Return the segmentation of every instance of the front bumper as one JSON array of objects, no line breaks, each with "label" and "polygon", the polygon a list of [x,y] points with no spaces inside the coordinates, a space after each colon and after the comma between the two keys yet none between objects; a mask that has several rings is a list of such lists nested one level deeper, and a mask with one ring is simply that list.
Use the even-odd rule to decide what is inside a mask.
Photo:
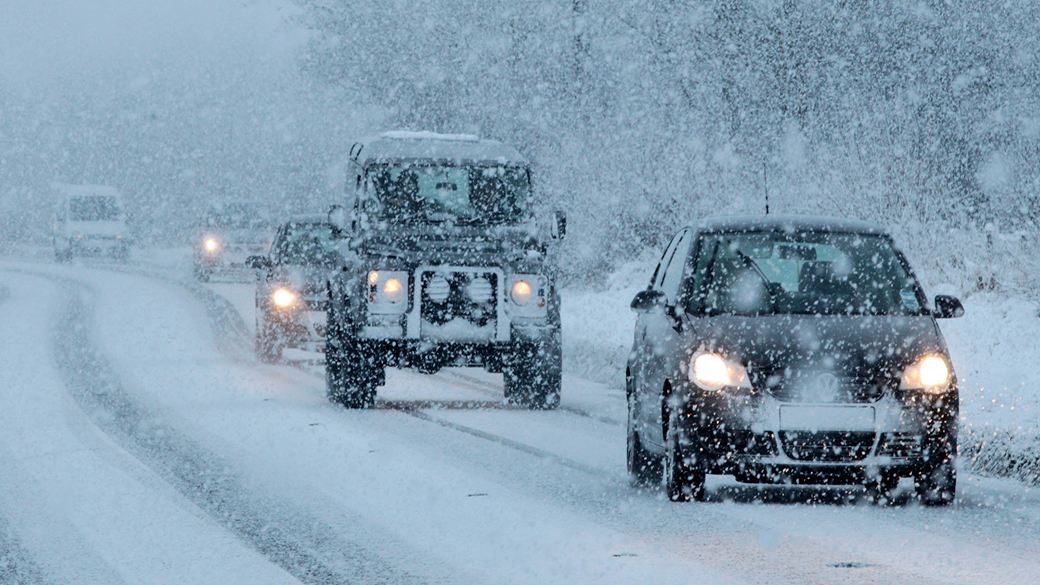
[{"label": "front bumper", "polygon": [[873,402],[849,404],[814,404],[782,402],[767,394],[718,392],[701,394],[691,401],[680,420],[689,442],[711,473],[735,475],[740,481],[808,483],[820,484],[858,482],[881,471],[907,476],[923,469],[929,469],[956,454],[957,391],[954,387],[943,395],[931,396],[916,392],[892,392]]}]

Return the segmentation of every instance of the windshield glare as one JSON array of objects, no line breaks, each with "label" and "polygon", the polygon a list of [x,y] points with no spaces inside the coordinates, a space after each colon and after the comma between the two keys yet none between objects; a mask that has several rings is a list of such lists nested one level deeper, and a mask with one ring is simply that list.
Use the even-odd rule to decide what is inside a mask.
[{"label": "windshield glare", "polygon": [[378,204],[378,213],[383,218],[397,221],[458,220],[477,222],[505,222],[522,220],[528,213],[529,180],[526,169],[518,167],[496,166],[382,165],[377,165],[369,171],[370,185]]},{"label": "windshield glare", "polygon": [[914,315],[922,313],[921,293],[915,279],[895,251],[888,237],[873,235],[831,233],[743,233],[711,235],[703,237],[695,267],[695,292],[691,301],[691,310],[711,314],[813,314]]}]

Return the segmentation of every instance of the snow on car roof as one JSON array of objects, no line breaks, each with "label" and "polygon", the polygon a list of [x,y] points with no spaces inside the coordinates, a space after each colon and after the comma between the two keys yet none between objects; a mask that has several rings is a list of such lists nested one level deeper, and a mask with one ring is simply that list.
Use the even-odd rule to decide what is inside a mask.
[{"label": "snow on car roof", "polygon": [[430,132],[411,132],[398,131],[384,133],[380,135],[363,139],[351,148],[351,157],[363,166],[376,162],[386,162],[402,160],[415,160],[494,163],[512,165],[527,165],[527,160],[513,147],[497,140],[483,139],[470,135],[437,134]]},{"label": "snow on car roof", "polygon": [[705,218],[694,225],[702,232],[778,231],[807,231],[872,234],[881,235],[888,234],[880,225],[870,222],[833,217],[798,215],[780,215],[742,216],[720,216]]}]

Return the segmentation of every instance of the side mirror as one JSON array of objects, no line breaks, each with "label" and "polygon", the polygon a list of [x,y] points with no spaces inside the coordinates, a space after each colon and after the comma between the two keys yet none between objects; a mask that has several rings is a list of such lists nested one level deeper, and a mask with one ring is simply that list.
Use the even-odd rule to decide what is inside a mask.
[{"label": "side mirror", "polygon": [[958,318],[963,316],[965,311],[961,302],[955,297],[947,295],[937,295],[934,299],[934,305],[935,309],[933,314],[937,318]]},{"label": "side mirror", "polygon": [[663,312],[666,304],[666,296],[662,291],[648,289],[638,292],[630,304],[630,308],[634,311],[640,313]]},{"label": "side mirror", "polygon": [[561,240],[566,236],[566,217],[565,212],[556,210],[554,220],[550,227],[550,235],[552,239]]},{"label": "side mirror", "polygon": [[257,270],[269,270],[272,266],[272,261],[266,256],[248,256],[245,263],[248,267]]},{"label": "side mirror", "polygon": [[330,207],[328,214],[328,221],[329,223],[337,233],[347,230],[348,224],[348,214],[345,207],[337,204]]}]

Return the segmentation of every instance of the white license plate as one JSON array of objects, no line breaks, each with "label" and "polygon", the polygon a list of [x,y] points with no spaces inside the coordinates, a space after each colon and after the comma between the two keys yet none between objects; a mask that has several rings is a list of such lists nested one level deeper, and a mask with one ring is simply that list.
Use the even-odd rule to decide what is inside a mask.
[{"label": "white license plate", "polygon": [[873,431],[875,427],[875,407],[814,405],[812,406],[780,406],[780,430],[821,431]]}]

